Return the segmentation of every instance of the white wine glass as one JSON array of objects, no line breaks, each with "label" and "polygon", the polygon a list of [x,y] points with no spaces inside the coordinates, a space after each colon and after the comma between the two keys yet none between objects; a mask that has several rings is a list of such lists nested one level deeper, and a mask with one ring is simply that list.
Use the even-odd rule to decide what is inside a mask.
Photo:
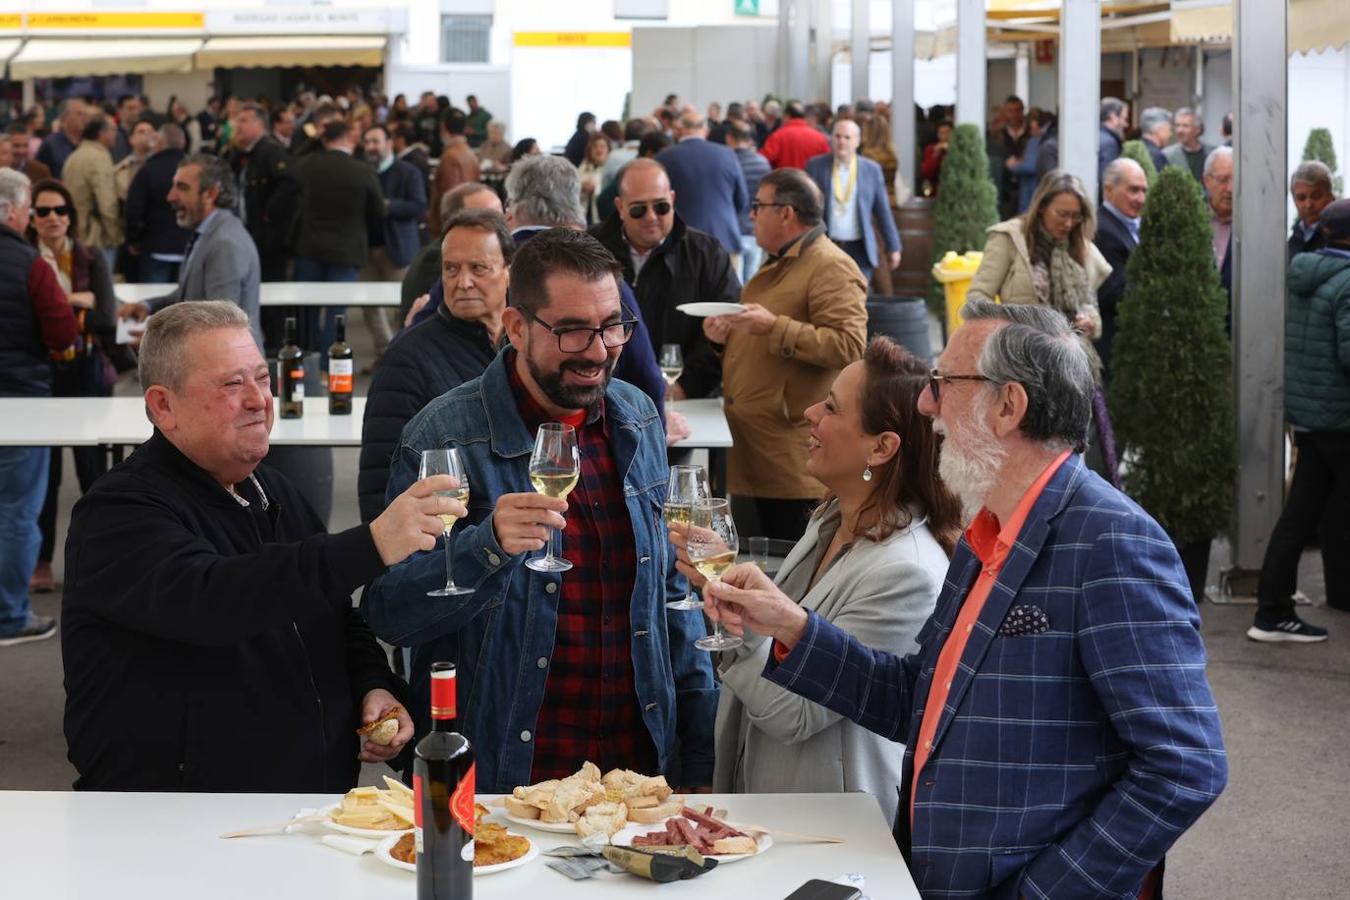
[{"label": "white wine glass", "polygon": [[659,366],[666,382],[668,391],[674,386],[683,373],[684,365],[681,346],[677,344],[665,344],[660,347]]},{"label": "white wine glass", "polygon": [[[719,497],[695,501],[692,508],[691,525],[687,550],[691,562],[710,584],[719,581],[723,573],[735,563],[739,548],[738,537],[728,501]],[[715,623],[713,634],[696,640],[695,647],[707,651],[723,651],[737,648],[743,644],[742,638],[726,634],[720,621]]]},{"label": "white wine glass", "polygon": [[[448,475],[457,479],[457,487],[444,491],[438,491],[436,495],[458,500],[467,507],[470,495],[469,479],[456,448],[437,448],[421,451],[419,478],[423,479],[437,475]],[[474,589],[457,586],[452,575],[452,548],[450,536],[457,517],[448,513],[440,515],[443,525],[443,534],[445,546],[446,583],[443,588],[427,592],[429,596],[456,596],[472,593]]]},{"label": "white wine glass", "polygon": [[[565,499],[575,486],[580,474],[579,455],[574,427],[563,423],[545,423],[539,428],[529,466],[529,476],[534,489],[545,496]],[[555,531],[550,528],[546,557],[527,560],[525,565],[534,571],[545,572],[559,572],[571,569],[573,565],[568,560],[554,555]]]},{"label": "white wine glass", "polygon": [[[667,526],[676,524],[691,525],[693,503],[697,501],[710,498],[710,490],[706,470],[701,465],[675,465],[670,468],[667,497],[665,501],[663,518]],[[684,597],[667,603],[667,608],[675,610],[701,609],[702,603],[694,594],[691,583]]]}]

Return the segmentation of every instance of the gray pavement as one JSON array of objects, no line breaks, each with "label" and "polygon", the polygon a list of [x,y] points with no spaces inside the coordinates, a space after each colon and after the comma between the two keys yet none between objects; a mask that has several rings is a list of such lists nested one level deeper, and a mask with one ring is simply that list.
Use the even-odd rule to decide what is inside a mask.
[{"label": "gray pavement", "polygon": [[[1326,608],[1316,552],[1304,557],[1300,583],[1315,605],[1299,610],[1309,621],[1332,630],[1329,642],[1305,646],[1255,644],[1244,636],[1252,615],[1251,606],[1203,604],[1204,634],[1210,654],[1209,676],[1222,713],[1231,771],[1228,788],[1216,804],[1178,844],[1168,858],[1167,893],[1168,898],[1342,898],[1350,896],[1350,856],[1343,841],[1350,832],[1350,626],[1350,616]],[[5,699],[0,715],[0,789],[69,790],[75,773],[67,761],[62,726],[62,666],[59,639],[0,650],[0,679]],[[334,530],[357,522],[355,490],[357,450],[335,450]],[[71,476],[62,487],[59,526],[62,537],[78,491]],[[359,317],[350,325],[360,364],[371,356]],[[42,614],[59,614],[60,593],[35,598],[35,608]],[[361,781],[369,784],[381,770],[368,766]],[[117,392],[134,393],[134,384],[124,383]],[[55,564],[60,581],[63,558],[59,551]],[[360,392],[368,379],[358,380]]]}]

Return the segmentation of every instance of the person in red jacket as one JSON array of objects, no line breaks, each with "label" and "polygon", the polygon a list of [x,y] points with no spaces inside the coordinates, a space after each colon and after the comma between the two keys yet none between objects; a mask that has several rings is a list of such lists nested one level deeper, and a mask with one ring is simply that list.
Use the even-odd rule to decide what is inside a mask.
[{"label": "person in red jacket", "polygon": [[807,160],[813,156],[829,153],[831,149],[828,138],[807,121],[803,105],[796,100],[787,105],[786,118],[781,126],[768,137],[761,152],[769,161],[773,168],[804,168]]}]

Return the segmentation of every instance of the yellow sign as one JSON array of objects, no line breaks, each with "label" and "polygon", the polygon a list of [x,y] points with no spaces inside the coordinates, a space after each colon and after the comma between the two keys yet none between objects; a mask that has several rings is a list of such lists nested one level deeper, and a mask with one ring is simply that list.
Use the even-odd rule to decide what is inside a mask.
[{"label": "yellow sign", "polygon": [[627,32],[515,32],[514,37],[514,45],[522,47],[594,47],[627,48],[631,46],[631,33]]},{"label": "yellow sign", "polygon": [[15,13],[13,14],[0,14],[0,30],[18,30],[22,27],[23,21],[22,14]]},{"label": "yellow sign", "polygon": [[[64,12],[60,13],[27,13],[27,25],[30,30],[71,30],[75,29],[108,30],[200,30],[204,28],[205,16],[202,12]],[[12,17],[0,17],[0,27],[5,27],[5,20]]]}]

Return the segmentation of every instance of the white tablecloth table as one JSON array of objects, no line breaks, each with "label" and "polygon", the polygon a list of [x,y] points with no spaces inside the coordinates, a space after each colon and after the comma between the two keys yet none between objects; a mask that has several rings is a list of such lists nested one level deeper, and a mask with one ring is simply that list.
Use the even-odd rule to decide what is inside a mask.
[{"label": "white tablecloth table", "polygon": [[[157,898],[322,898],[326,900],[407,900],[415,895],[415,874],[387,866],[368,854],[356,857],[322,844],[323,830],[231,840],[219,839],[221,832],[285,820],[302,807],[320,807],[337,798],[311,795],[34,792],[0,792],[0,846],[5,848],[4,894],[9,897],[150,900]],[[631,876],[603,874],[578,883],[546,867],[543,855],[525,866],[474,879],[476,900],[550,898],[645,897],[752,900],[780,900],[811,878],[832,879],[846,873],[863,874],[871,900],[908,900],[919,896],[874,798],[865,794],[808,794],[804,795],[711,795],[700,800],[728,810],[728,818],[761,825],[843,837],[844,844],[809,844],[780,839],[764,855],[724,866],[694,880],[660,885]],[[545,849],[573,841],[564,836],[512,826]]]},{"label": "white tablecloth table", "polygon": [[673,447],[693,449],[703,448],[710,449],[724,449],[732,446],[732,437],[725,415],[721,398],[710,398],[667,402],[667,408],[679,412],[686,419],[691,431],[690,437],[676,443]]},{"label": "white tablecloth table", "polygon": [[[263,282],[260,287],[260,306],[363,306],[398,307],[401,301],[401,282]],[[175,287],[170,284],[124,283],[114,285],[114,294],[123,302],[141,302],[170,293]]]}]

